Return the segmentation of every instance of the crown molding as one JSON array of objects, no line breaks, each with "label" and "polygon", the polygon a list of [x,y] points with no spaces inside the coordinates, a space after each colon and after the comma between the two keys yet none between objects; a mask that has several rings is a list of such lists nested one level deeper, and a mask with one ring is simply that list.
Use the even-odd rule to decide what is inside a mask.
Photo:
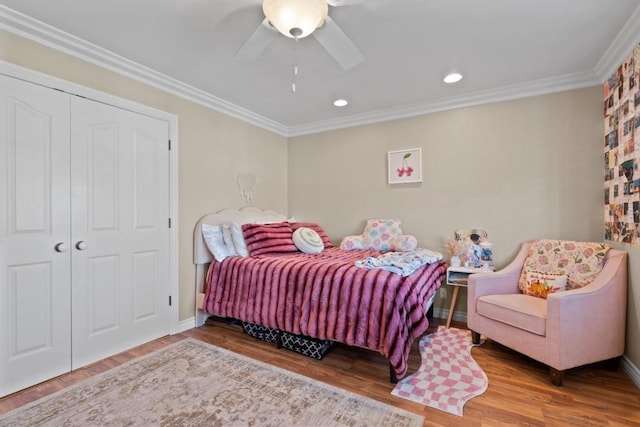
[{"label": "crown molding", "polygon": [[127,77],[172,94],[281,135],[287,137],[288,130],[286,126],[269,119],[163,74],[58,29],[0,4],[0,28],[25,38]]},{"label": "crown molding", "polygon": [[640,5],[639,5],[618,34],[597,64],[594,70],[599,77],[602,84],[607,80],[610,75],[614,73],[619,66],[640,42]]},{"label": "crown molding", "polygon": [[427,114],[478,105],[511,100],[598,85],[602,83],[594,71],[587,71],[518,84],[508,85],[495,89],[480,91],[457,97],[442,99],[430,102],[379,110],[367,113],[349,116],[344,118],[313,123],[289,128],[289,137],[292,137],[363,125],[407,118]]},{"label": "crown molding", "polygon": [[25,38],[156,88],[275,133],[285,137],[292,137],[406,118],[415,116],[471,106],[551,93],[602,84],[640,41],[640,5],[634,12],[594,69],[590,71],[560,76],[487,90],[456,97],[374,111],[361,114],[289,127],[170,77],[88,42],[4,6],[0,4],[0,28]]}]

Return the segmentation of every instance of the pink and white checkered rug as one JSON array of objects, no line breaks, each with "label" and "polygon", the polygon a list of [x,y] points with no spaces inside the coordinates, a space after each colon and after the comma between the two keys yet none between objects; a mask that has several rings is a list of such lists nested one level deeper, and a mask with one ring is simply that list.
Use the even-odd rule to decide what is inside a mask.
[{"label": "pink and white checkered rug", "polygon": [[470,331],[440,326],[436,332],[422,338],[419,344],[420,353],[422,358],[422,365],[417,372],[399,381],[392,392],[393,395],[459,416],[463,416],[463,406],[467,401],[484,393],[488,386],[488,379],[485,373],[470,355],[470,351],[473,346]]}]

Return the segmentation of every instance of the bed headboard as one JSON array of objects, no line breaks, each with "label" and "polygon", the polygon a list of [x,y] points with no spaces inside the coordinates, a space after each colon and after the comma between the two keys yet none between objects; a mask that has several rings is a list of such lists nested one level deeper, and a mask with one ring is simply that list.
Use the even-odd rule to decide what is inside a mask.
[{"label": "bed headboard", "polygon": [[213,258],[203,239],[201,228],[202,224],[219,225],[234,222],[238,224],[255,223],[267,223],[287,221],[287,216],[271,210],[264,210],[256,207],[249,206],[238,209],[224,209],[214,213],[203,216],[198,222],[194,231],[194,265],[210,263]]}]

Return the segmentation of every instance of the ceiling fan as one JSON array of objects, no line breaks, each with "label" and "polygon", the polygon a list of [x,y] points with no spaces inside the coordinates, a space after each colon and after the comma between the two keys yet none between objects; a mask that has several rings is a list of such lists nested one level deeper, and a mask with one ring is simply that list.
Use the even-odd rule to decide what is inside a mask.
[{"label": "ceiling fan", "polygon": [[[343,69],[348,70],[359,64],[365,59],[360,51],[333,19],[328,14],[329,6],[335,7],[362,3],[365,0],[263,0],[263,11],[265,18],[257,28],[235,54],[234,58],[242,60],[250,60],[258,57],[276,40],[282,35],[295,39],[299,39],[311,35],[321,44]],[[291,20],[292,15],[296,16],[299,20]]]}]

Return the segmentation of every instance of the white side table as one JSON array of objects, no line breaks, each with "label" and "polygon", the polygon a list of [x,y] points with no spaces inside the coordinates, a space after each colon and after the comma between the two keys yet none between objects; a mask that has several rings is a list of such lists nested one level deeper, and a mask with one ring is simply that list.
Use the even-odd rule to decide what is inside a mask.
[{"label": "white side table", "polygon": [[483,273],[492,272],[493,268],[489,269],[485,268],[455,267],[449,267],[446,272],[446,284],[454,287],[446,325],[449,329],[452,318],[460,287],[467,287],[469,275],[476,273]]}]

